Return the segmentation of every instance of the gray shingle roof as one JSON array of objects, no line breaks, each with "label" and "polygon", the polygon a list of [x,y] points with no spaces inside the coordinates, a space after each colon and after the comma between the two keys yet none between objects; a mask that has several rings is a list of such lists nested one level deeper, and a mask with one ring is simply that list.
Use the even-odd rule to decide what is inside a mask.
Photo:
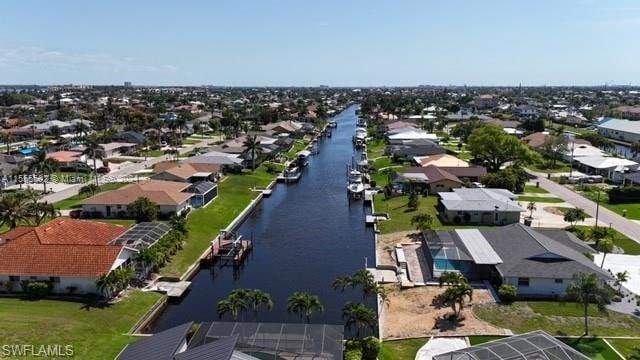
[{"label": "gray shingle roof", "polygon": [[189,322],[173,328],[157,333],[152,336],[143,339],[129,345],[121,352],[117,358],[119,360],[173,360],[176,352],[185,339],[193,323]]},{"label": "gray shingle roof", "polygon": [[222,338],[187,350],[187,351],[180,353],[175,356],[175,360],[229,360],[233,354],[238,338],[238,333],[224,338]]}]

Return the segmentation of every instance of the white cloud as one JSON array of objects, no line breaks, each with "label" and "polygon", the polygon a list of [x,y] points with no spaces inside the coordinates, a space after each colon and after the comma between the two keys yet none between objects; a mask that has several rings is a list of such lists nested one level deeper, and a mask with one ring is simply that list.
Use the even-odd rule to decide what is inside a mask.
[{"label": "white cloud", "polygon": [[133,57],[117,57],[109,54],[91,53],[73,53],[55,50],[46,49],[35,47],[19,47],[17,48],[0,48],[0,68],[19,69],[26,67],[32,68],[33,67],[45,68],[49,70],[66,72],[69,71],[84,71],[88,70],[115,73],[134,73],[138,72],[151,73],[159,73],[174,72],[178,69],[175,66],[167,64],[146,64]]}]

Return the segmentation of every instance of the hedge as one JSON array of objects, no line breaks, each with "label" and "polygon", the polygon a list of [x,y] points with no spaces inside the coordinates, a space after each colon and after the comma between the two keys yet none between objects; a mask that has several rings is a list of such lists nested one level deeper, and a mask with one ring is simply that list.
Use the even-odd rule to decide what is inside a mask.
[{"label": "hedge", "polygon": [[615,187],[608,190],[609,203],[612,204],[629,203],[640,202],[640,186],[632,186],[628,187]]}]

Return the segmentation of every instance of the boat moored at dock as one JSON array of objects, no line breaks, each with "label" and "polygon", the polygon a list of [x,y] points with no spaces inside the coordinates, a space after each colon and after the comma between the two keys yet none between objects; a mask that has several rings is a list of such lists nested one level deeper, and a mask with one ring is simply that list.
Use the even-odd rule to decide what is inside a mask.
[{"label": "boat moored at dock", "polygon": [[303,151],[299,151],[296,155],[296,161],[298,166],[303,167],[308,165],[309,163],[309,159],[308,159],[311,154],[311,151],[307,150],[301,150]]}]

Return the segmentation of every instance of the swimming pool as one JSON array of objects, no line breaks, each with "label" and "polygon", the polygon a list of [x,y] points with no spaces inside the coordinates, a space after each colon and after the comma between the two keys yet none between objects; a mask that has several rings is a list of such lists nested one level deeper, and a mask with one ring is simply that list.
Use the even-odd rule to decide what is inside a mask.
[{"label": "swimming pool", "polygon": [[438,272],[453,271],[467,272],[471,270],[470,263],[466,261],[446,259],[447,258],[435,258],[434,261],[434,271]]}]

